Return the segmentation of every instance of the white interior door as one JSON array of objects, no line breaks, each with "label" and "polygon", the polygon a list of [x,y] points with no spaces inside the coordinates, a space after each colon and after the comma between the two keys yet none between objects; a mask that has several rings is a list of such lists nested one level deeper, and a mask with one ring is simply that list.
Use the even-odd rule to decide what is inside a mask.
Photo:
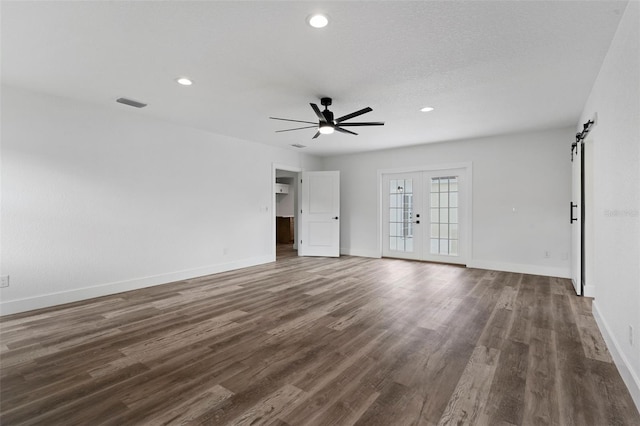
[{"label": "white interior door", "polygon": [[314,256],[339,257],[340,253],[340,178],[339,171],[323,171],[321,172],[302,172],[300,220],[298,246],[298,256]]},{"label": "white interior door", "polygon": [[382,253],[383,257],[390,257],[460,264],[466,264],[468,253],[470,227],[468,222],[470,202],[470,194],[468,190],[466,168],[449,169],[404,173],[390,173],[382,175],[383,197],[382,210],[383,238]]},{"label": "white interior door", "polygon": [[572,226],[571,229],[572,240],[571,245],[571,265],[572,283],[577,294],[582,295],[582,285],[581,287],[582,276],[581,272],[582,268],[582,239],[581,241],[582,220],[581,216],[582,202],[581,192],[582,184],[581,168],[582,156],[581,144],[579,144],[573,154],[572,167],[572,198],[570,208],[571,217],[570,218]]}]

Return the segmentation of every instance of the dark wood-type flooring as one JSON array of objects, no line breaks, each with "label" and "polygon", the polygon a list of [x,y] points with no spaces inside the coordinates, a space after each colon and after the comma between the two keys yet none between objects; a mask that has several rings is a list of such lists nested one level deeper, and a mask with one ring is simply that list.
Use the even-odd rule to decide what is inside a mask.
[{"label": "dark wood-type flooring", "polygon": [[284,256],[274,263],[1,318],[1,425],[149,425],[172,424],[293,425],[640,425],[640,417],[610,357],[591,313],[590,299],[575,297],[568,280],[390,259],[344,257],[337,259]]}]

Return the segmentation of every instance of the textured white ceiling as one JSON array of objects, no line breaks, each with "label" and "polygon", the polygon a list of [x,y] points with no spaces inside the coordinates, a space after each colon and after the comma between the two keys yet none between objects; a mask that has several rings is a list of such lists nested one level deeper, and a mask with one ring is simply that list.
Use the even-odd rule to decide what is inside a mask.
[{"label": "textured white ceiling", "polygon": [[[627,2],[612,1],[291,1],[236,1],[2,2],[2,79],[5,83],[160,118],[230,136],[292,149],[293,142],[308,146],[303,151],[321,156],[576,124]],[[290,127],[285,123],[267,119],[272,116],[315,121],[309,102],[319,103],[320,96],[332,96],[335,117],[369,106],[374,110],[355,121],[386,121],[385,127],[356,128],[359,136],[336,134],[312,139],[315,129],[278,133],[274,130]],[[330,26],[320,30],[307,26],[305,18],[317,10],[330,15]],[[122,96],[150,104],[140,111],[113,102]],[[173,79],[184,74],[196,82],[191,88],[177,85]],[[435,106],[435,112],[421,114],[420,107]]]}]

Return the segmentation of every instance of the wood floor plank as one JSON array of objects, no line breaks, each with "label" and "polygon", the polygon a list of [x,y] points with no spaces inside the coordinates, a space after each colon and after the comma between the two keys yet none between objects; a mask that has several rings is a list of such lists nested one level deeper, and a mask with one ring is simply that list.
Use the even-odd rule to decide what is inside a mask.
[{"label": "wood floor plank", "polygon": [[586,315],[578,314],[576,317],[576,322],[580,336],[581,341],[585,355],[589,359],[601,361],[608,363],[612,363],[613,361],[603,338],[598,329],[594,319],[591,315]]},{"label": "wood floor plank", "polygon": [[511,424],[522,424],[523,420],[525,399],[525,391],[527,375],[529,346],[522,343],[506,340],[500,351],[500,355],[496,367],[496,371],[491,386],[484,412],[488,419],[490,424],[506,423]]},{"label": "wood floor plank", "polygon": [[290,248],[279,247],[277,262],[0,318],[0,425],[153,425],[170,424],[217,425],[260,424],[280,426],[315,425],[417,425],[428,426],[456,424],[497,425],[640,425],[640,416],[611,358],[591,313],[591,299],[574,296],[570,280],[395,259],[375,259],[346,256],[331,259],[298,257]]},{"label": "wood floor plank", "polygon": [[237,418],[231,421],[230,423],[237,426],[243,426],[264,425],[277,418],[287,411],[288,407],[294,404],[295,400],[301,397],[305,393],[300,389],[288,384],[261,400],[252,407]]},{"label": "wood floor plank", "polygon": [[475,424],[479,423],[488,424],[484,415],[484,411],[495,372],[500,351],[478,345],[474,350],[472,355],[460,379],[438,424],[442,425],[455,424]]},{"label": "wood floor plank", "polygon": [[531,336],[528,359],[527,374],[525,385],[525,402],[522,425],[560,425],[558,391],[556,384],[557,370],[555,356],[549,356],[557,352],[555,331],[534,327],[531,331]]},{"label": "wood floor plank", "polygon": [[234,394],[220,385],[216,385],[202,393],[197,395],[185,401],[176,408],[163,412],[161,416],[150,418],[149,425],[180,424],[187,424],[193,422],[208,410],[217,407]]}]

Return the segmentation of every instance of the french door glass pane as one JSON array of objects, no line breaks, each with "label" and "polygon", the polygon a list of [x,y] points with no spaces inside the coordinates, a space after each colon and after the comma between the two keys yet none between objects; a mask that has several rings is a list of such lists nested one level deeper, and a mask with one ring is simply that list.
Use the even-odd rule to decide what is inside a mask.
[{"label": "french door glass pane", "polygon": [[448,223],[449,221],[449,209],[447,208],[440,208],[440,219],[439,223]]},{"label": "french door glass pane", "polygon": [[453,224],[454,223],[458,223],[458,209],[456,208],[450,208],[449,211],[449,223]]},{"label": "french door glass pane", "polygon": [[450,192],[449,195],[449,206],[452,207],[457,207],[458,205],[458,192]]},{"label": "french door glass pane", "polygon": [[413,222],[412,224],[414,206],[413,205],[413,183],[412,179],[391,179],[389,190],[389,235],[390,240],[389,242],[390,250],[406,252],[413,252]]},{"label": "french door glass pane", "polygon": [[438,205],[442,208],[446,208],[449,207],[449,193],[447,192],[445,193],[440,193],[440,205]]},{"label": "french door glass pane", "polygon": [[456,224],[450,224],[449,227],[449,239],[452,240],[458,240],[458,225]]},{"label": "french door glass pane", "polygon": [[449,243],[449,254],[452,255],[458,255],[458,240],[450,240]]},{"label": "french door glass pane", "polygon": [[430,186],[431,192],[430,199],[431,203],[430,228],[430,248],[431,254],[458,256],[458,177],[454,176],[432,177]]}]

